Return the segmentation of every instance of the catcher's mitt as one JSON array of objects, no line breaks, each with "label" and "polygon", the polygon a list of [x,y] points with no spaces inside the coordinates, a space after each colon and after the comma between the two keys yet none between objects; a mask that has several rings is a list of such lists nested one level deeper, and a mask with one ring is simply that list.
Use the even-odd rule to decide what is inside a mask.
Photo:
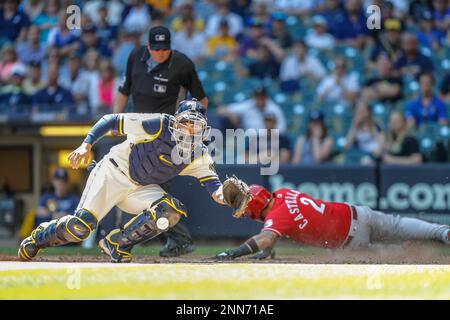
[{"label": "catcher's mitt", "polygon": [[223,196],[225,201],[230,207],[234,209],[233,215],[235,218],[239,218],[244,215],[248,203],[251,199],[250,191],[248,185],[234,175],[226,179],[223,184]]}]

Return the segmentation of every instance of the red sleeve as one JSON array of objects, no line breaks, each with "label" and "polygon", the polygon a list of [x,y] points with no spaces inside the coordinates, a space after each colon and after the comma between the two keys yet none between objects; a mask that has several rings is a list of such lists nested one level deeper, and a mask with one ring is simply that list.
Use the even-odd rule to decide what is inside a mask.
[{"label": "red sleeve", "polygon": [[274,232],[281,237],[287,234],[289,229],[289,220],[287,219],[283,216],[283,212],[279,210],[276,210],[276,211],[269,213],[266,218],[262,230],[266,230]]}]

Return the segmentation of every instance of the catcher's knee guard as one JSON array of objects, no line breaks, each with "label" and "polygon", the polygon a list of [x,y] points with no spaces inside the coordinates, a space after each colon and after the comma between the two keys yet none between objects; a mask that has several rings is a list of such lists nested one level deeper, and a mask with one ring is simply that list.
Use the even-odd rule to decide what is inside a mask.
[{"label": "catcher's knee guard", "polygon": [[133,246],[144,241],[151,239],[173,227],[180,220],[180,214],[187,215],[185,206],[177,199],[169,195],[165,195],[160,199],[154,202],[150,208],[139,214],[127,223],[123,230],[117,229],[113,230],[106,238],[101,240],[99,244],[102,250],[111,257],[113,262],[129,262],[131,259],[131,250]]},{"label": "catcher's knee guard", "polygon": [[34,230],[30,236],[23,240],[19,248],[18,256],[23,260],[30,260],[39,253],[40,249],[52,246],[58,246],[73,242],[80,242],[86,240],[97,225],[97,218],[88,211],[84,209],[80,209],[73,216],[69,215],[47,222],[41,224]]}]

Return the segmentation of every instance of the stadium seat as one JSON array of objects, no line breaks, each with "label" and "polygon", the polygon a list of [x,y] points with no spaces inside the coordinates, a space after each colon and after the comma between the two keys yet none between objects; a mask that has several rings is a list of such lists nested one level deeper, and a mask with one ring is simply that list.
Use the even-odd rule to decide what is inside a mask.
[{"label": "stadium seat", "polygon": [[207,82],[208,78],[208,72],[207,72],[204,70],[198,70],[198,75],[201,82],[202,80],[202,84],[203,83]]},{"label": "stadium seat", "polygon": [[314,104],[316,99],[316,87],[310,86],[312,85],[305,85],[302,81],[300,90],[301,98],[302,102],[308,104]]},{"label": "stadium seat", "polygon": [[418,81],[414,79],[410,79],[406,78],[404,81],[403,91],[405,98],[404,96],[404,101],[406,101],[411,98],[415,96],[414,95],[418,94],[420,88],[419,85]]},{"label": "stadium seat", "polygon": [[341,135],[338,135],[331,133],[330,137],[331,136],[334,142],[334,146],[331,158],[332,158],[335,163],[345,163],[345,158],[344,149],[346,142],[346,137]]},{"label": "stadium seat", "polygon": [[422,124],[420,127],[416,129],[417,134],[421,137],[437,137],[439,133],[439,131],[441,127],[439,124],[433,123],[425,123],[427,124]]},{"label": "stadium seat", "polygon": [[340,135],[346,135],[351,125],[352,119],[352,113],[347,110],[344,105],[336,104],[331,109],[325,109],[324,111],[327,116],[326,120],[328,127],[332,133]]},{"label": "stadium seat", "polygon": [[329,60],[329,54],[327,50],[319,50],[314,48],[310,48],[309,51],[309,53],[319,59],[321,63],[325,66]]},{"label": "stadium seat", "polygon": [[361,164],[365,161],[372,161],[372,157],[367,153],[356,149],[350,149],[350,150],[344,152],[344,162],[347,164]]},{"label": "stadium seat", "polygon": [[210,58],[207,58],[205,59],[197,65],[197,67],[199,70],[203,70],[207,72],[211,72],[215,70],[215,66],[218,60]]},{"label": "stadium seat", "polygon": [[431,160],[433,151],[435,146],[434,142],[432,138],[427,136],[424,136],[419,139],[420,147],[421,152],[425,159],[425,161],[429,161]]},{"label": "stadium seat", "polygon": [[330,131],[335,134],[341,135],[345,135],[350,127],[353,115],[351,111],[348,107],[342,104],[336,103],[329,103],[325,102],[320,104],[320,109],[325,115],[325,120]]},{"label": "stadium seat", "polygon": [[304,23],[303,19],[294,16],[290,16],[286,19],[286,23],[289,28],[294,39],[297,40],[304,39],[304,36],[305,38],[307,32],[307,28]]},{"label": "stadium seat", "polygon": [[273,98],[274,102],[280,105],[282,105],[286,103],[289,100],[288,95],[284,94],[286,93],[279,92],[275,94],[274,94]]},{"label": "stadium seat", "polygon": [[430,124],[423,125],[417,129],[417,134],[420,144],[421,153],[422,153],[426,161],[430,162],[441,162],[449,160],[450,150],[449,151],[450,143],[450,127],[437,124],[429,123]]},{"label": "stadium seat", "polygon": [[307,121],[307,117],[308,113],[307,109],[304,105],[300,104],[294,104],[287,113],[285,112],[289,132],[296,136],[304,134],[306,130]]},{"label": "stadium seat", "polygon": [[346,138],[345,136],[335,135],[333,137],[335,144],[335,148],[341,151],[344,149],[346,142]]},{"label": "stadium seat", "polygon": [[448,113],[450,116],[450,103],[446,103],[445,105]]},{"label": "stadium seat", "polygon": [[235,92],[233,96],[233,102],[241,102],[250,98],[249,95],[243,92]]},{"label": "stadium seat", "polygon": [[387,126],[389,119],[389,111],[387,111],[392,109],[392,107],[388,107],[386,104],[380,103],[378,103],[373,106],[373,112],[374,118],[377,124],[384,128]]},{"label": "stadium seat", "polygon": [[251,97],[254,89],[259,86],[261,85],[261,81],[259,79],[253,78],[248,78],[244,79],[236,79],[230,86],[236,94],[238,93],[242,93],[247,97]]},{"label": "stadium seat", "polygon": [[[444,70],[449,71],[450,69],[450,58],[444,58],[446,59],[442,59],[441,64],[441,68]],[[450,55],[450,52],[449,53]]]}]

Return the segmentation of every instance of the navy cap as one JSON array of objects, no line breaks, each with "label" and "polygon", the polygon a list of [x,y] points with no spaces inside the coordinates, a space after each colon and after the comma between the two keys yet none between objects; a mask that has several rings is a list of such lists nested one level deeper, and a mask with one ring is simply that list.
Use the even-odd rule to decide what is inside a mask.
[{"label": "navy cap", "polygon": [[328,26],[327,20],[322,16],[320,15],[315,15],[312,19],[312,21],[314,25],[318,25],[326,27]]},{"label": "navy cap", "polygon": [[323,121],[324,119],[324,115],[321,111],[317,110],[312,110],[309,114],[309,120],[312,121]]},{"label": "navy cap", "polygon": [[81,56],[80,52],[76,51],[72,51],[69,55],[68,58],[69,60],[76,59],[81,60],[82,58],[82,54]]},{"label": "navy cap", "polygon": [[263,86],[257,86],[253,91],[253,93],[254,95],[267,96],[267,89]]},{"label": "navy cap", "polygon": [[255,27],[263,27],[263,25],[264,25],[262,20],[258,18],[252,18],[250,22],[250,26]]},{"label": "navy cap", "polygon": [[87,25],[83,28],[83,32],[86,33],[95,33],[97,30],[96,26],[93,24],[89,24]]},{"label": "navy cap", "polygon": [[427,21],[432,21],[433,19],[433,15],[430,11],[426,10],[427,11],[422,12],[421,17],[422,20]]},{"label": "navy cap", "polygon": [[171,48],[171,37],[170,30],[167,28],[163,26],[158,26],[151,29],[150,28],[148,41],[152,50],[170,50]]},{"label": "navy cap", "polygon": [[220,22],[220,27],[229,27],[229,23],[228,23],[227,19],[223,18]]},{"label": "navy cap", "polygon": [[37,60],[31,60],[28,64],[29,67],[36,67],[41,68],[41,62]]},{"label": "navy cap", "polygon": [[274,12],[272,15],[272,19],[274,20],[281,21],[285,21],[287,19],[287,15],[283,12]]},{"label": "navy cap", "polygon": [[66,181],[67,183],[68,179],[68,174],[67,170],[60,168],[56,170],[53,176],[53,179],[57,179]]},{"label": "navy cap", "polygon": [[265,120],[272,120],[276,121],[277,119],[276,114],[272,111],[266,111],[263,115]]}]

